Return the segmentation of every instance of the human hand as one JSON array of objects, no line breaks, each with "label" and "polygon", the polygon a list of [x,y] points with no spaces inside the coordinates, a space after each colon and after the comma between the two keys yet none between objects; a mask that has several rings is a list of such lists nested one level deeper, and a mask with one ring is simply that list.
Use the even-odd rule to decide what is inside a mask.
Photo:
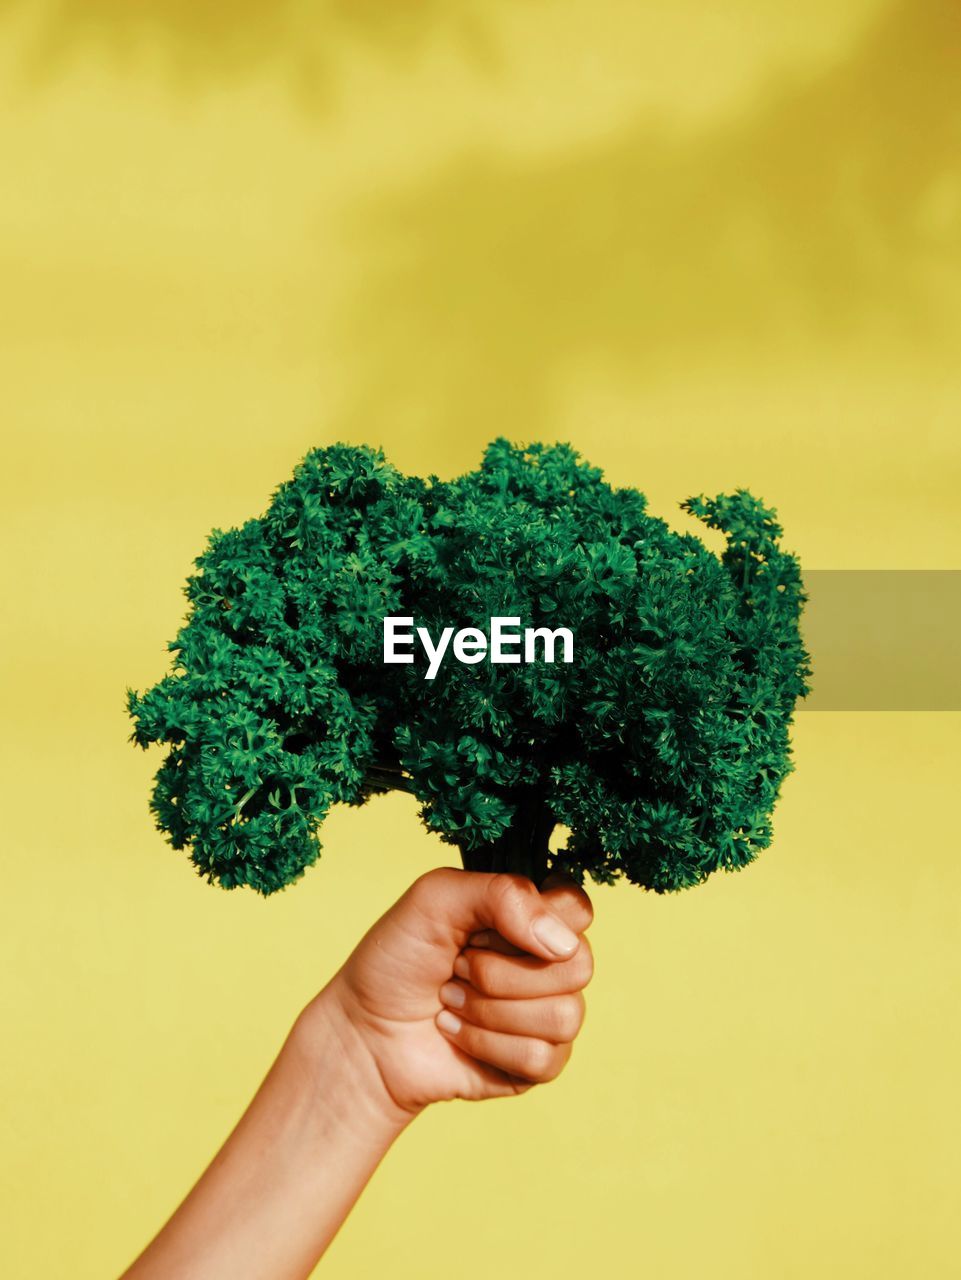
[{"label": "human hand", "polygon": [[461,1098],[473,1100],[517,1094],[557,1076],[568,1060],[584,1014],[583,990],[593,974],[592,952],[584,935],[593,915],[588,895],[567,877],[549,877],[541,891],[524,877],[441,868],[423,875],[369,931],[341,969],[301,1017],[309,1025],[318,1019],[328,1036],[333,1028],[345,1045],[369,1053],[390,1105],[409,1118],[433,1101]]},{"label": "human hand", "polygon": [[303,1011],[248,1108],[210,1165],[168,1222],[126,1272],[123,1280],[167,1280],[188,1274],[200,1280],[294,1280],[311,1272],[387,1149],[412,1118],[430,1102],[454,1098],[479,1099],[519,1093],[561,1072],[584,1016],[582,990],[592,976],[592,954],[583,934],[593,918],[588,896],[567,878],[549,877],[540,892],[524,877],[440,868],[421,877],[370,930],[328,985]]}]

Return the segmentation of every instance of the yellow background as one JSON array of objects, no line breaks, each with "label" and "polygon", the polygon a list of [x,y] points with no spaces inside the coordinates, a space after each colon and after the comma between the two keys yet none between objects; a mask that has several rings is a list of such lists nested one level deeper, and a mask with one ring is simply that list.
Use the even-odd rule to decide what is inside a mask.
[{"label": "yellow background", "polygon": [[[0,394],[3,426],[2,551],[1,1274],[86,1280],[118,1273],[177,1203],[239,1114],[296,1013],[410,879],[451,852],[423,832],[405,796],[331,817],[323,858],[298,887],[269,901],[207,888],[152,828],[146,801],[160,754],[130,747],[122,690],[156,682],[185,607],[180,588],[209,531],[256,515],[307,448],[339,439],[382,444],[401,468],[449,475],[473,467],[489,437],[566,439],[681,527],[678,499],[743,484],[775,504],[806,567],[958,567],[961,268],[961,14],[950,0],[627,3],[623,1],[263,0],[0,0]],[[950,1277],[958,1267],[961,862],[957,852],[958,715],[801,713],[795,730],[797,770],[786,786],[773,847],[747,872],[667,900],[626,887],[596,891],[596,971],[585,1029],[569,1069],[556,1084],[511,1103],[435,1108],[394,1149],[320,1268],[332,1278],[644,1275],[661,1278]]]}]

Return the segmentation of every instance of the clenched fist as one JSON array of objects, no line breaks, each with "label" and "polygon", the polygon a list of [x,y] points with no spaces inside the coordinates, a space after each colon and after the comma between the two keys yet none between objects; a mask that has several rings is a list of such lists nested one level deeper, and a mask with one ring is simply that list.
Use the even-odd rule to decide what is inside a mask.
[{"label": "clenched fist", "polygon": [[[529,880],[518,876],[438,869],[423,875],[370,930],[315,1003],[323,1007],[323,1034],[328,1036],[331,1016],[340,1020],[344,1043],[362,1042],[391,1101],[402,1111],[415,1113],[431,1102],[456,1098],[475,1100],[517,1093],[557,1076],[567,1061],[584,1016],[583,989],[592,978],[592,954],[584,933],[594,914],[586,893],[565,877],[549,877],[540,891]],[[317,1011],[311,1005],[301,1017],[308,1030]]]}]

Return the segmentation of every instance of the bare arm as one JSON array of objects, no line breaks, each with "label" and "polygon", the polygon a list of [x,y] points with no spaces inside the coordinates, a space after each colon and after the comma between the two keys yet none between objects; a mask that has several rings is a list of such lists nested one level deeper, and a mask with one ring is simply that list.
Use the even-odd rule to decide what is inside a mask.
[{"label": "bare arm", "polygon": [[196,1186],[152,1244],[125,1275],[133,1280],[189,1276],[212,1280],[307,1277],[389,1146],[412,1116],[393,1105],[385,1095],[372,1062],[349,1037],[327,1002],[320,1001],[312,1008],[309,1023],[301,1017],[244,1115]]},{"label": "bare arm", "polygon": [[592,974],[590,950],[582,934],[592,915],[584,892],[564,881],[541,892],[519,878],[442,869],[420,878],[368,933],[336,976],[301,1014],[251,1104],[205,1173],[164,1228],[125,1274],[124,1280],[300,1280],[309,1275],[394,1139],[429,1102],[459,1097],[475,1100],[515,1094],[556,1076],[566,1062],[584,1013],[581,990]]}]

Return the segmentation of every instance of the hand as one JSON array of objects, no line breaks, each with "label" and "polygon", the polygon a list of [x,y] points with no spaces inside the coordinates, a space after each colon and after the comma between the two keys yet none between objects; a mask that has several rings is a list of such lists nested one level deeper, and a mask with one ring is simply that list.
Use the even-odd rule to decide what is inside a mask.
[{"label": "hand", "polygon": [[588,897],[570,880],[550,877],[540,892],[522,877],[440,869],[422,876],[366,935],[338,973],[302,1013],[244,1115],[183,1203],[125,1274],[125,1280],[171,1280],[188,1274],[198,1280],[298,1280],[311,1272],[390,1144],[429,1102],[457,1097],[475,1099],[515,1094],[556,1076],[566,1063],[583,1017],[582,990],[592,975],[591,949],[582,935],[593,917]]},{"label": "hand", "polygon": [[540,893],[526,877],[439,869],[420,877],[370,931],[301,1019],[319,1019],[318,1039],[331,1033],[332,1018],[343,1043],[363,1043],[390,1103],[409,1118],[431,1102],[456,1098],[475,1100],[517,1094],[557,1076],[567,1062],[585,1013],[582,992],[593,974],[592,954],[584,933],[593,917],[589,897],[567,877],[549,877]]}]

